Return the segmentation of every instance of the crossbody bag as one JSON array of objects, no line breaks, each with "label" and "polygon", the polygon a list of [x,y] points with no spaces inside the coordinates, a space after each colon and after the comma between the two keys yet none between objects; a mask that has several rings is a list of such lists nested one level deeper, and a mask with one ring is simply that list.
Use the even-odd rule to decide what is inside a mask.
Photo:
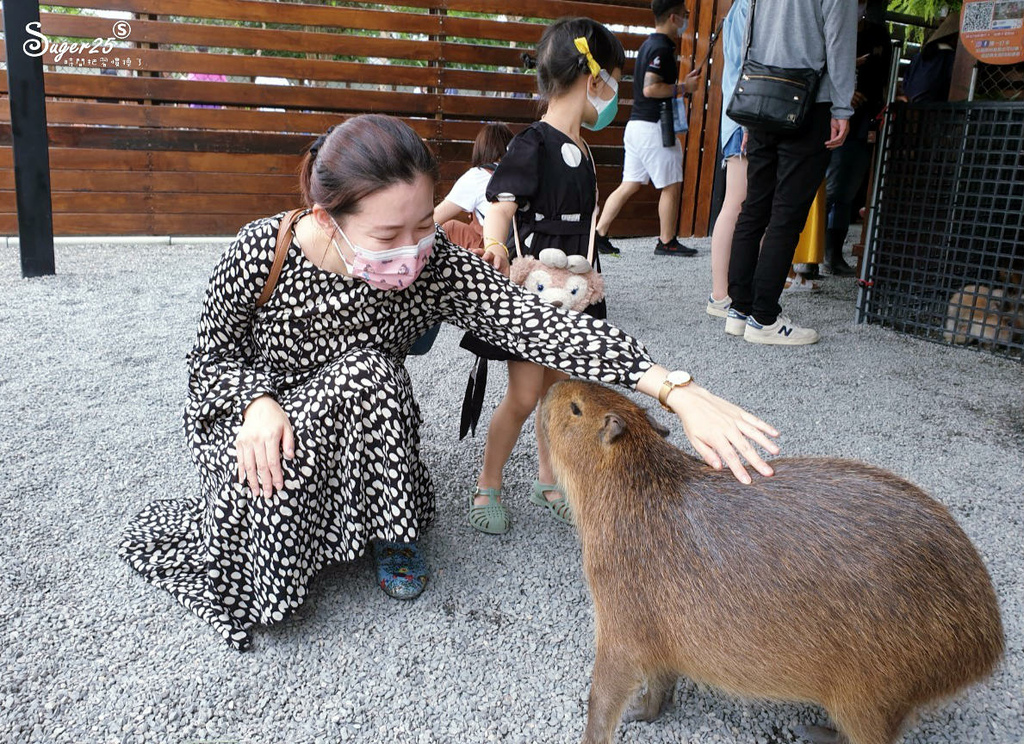
[{"label": "crossbody bag", "polygon": [[738,81],[726,113],[734,121],[745,127],[778,132],[792,131],[801,128],[816,98],[824,68],[817,70],[810,68],[785,68],[762,64],[748,58],[752,41],[756,0],[751,0],[744,56]]}]

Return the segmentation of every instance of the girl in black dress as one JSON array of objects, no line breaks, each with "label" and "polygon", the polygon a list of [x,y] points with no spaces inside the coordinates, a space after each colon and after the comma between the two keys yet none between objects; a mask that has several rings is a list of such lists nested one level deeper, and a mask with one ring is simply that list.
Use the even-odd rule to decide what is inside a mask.
[{"label": "girl in black dress", "polygon": [[[569,255],[588,255],[593,214],[596,207],[596,174],[589,149],[581,135],[581,126],[595,131],[607,125],[616,115],[619,79],[626,59],[621,44],[603,25],[586,18],[562,18],[544,32],[537,49],[538,91],[548,104],[543,118],[516,136],[490,181],[486,194],[492,205],[484,225],[485,259],[506,271],[510,251],[515,257],[515,247],[503,244],[515,218],[523,253],[537,257],[544,248],[557,248]],[[486,442],[483,467],[470,505],[469,522],[484,533],[501,534],[510,528],[509,514],[501,501],[502,471],[526,420],[550,386],[567,375],[471,340],[462,344],[486,359],[508,360],[508,389],[491,420]],[[533,485],[530,501],[549,509],[558,520],[571,523],[570,509],[564,495],[555,486],[544,442],[538,437],[539,476]],[[607,316],[603,299],[585,309],[586,313],[601,320]],[[593,254],[594,270],[600,270],[597,253]]]}]

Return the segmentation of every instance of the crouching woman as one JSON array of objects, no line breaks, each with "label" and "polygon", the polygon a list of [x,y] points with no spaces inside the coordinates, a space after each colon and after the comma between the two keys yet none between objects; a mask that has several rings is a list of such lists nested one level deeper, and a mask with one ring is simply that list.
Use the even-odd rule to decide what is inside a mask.
[{"label": "crouching woman", "polygon": [[281,215],[259,219],[243,227],[220,261],[210,281],[189,366],[185,432],[202,487],[195,495],[151,503],[127,524],[119,554],[150,583],[162,588],[217,630],[236,649],[248,648],[254,626],[278,623],[303,603],[311,580],[327,565],[356,560],[369,548],[375,552],[381,589],[397,599],[418,596],[427,581],[427,570],[416,544],[434,513],[434,492],[419,450],[420,414],[403,360],[420,333],[444,320],[529,360],[583,378],[615,383],[661,397],[681,418],[688,437],[707,462],[748,478],[738,455],[762,472],[771,473],[748,440],[776,452],[768,425],[693,384],[674,387],[637,341],[605,322],[545,305],[479,258],[452,245],[432,217],[437,164],[421,139],[406,124],[387,116],[369,115],[350,119],[313,143],[302,165],[301,188],[307,208],[296,224],[280,275],[266,304],[257,304],[271,273]]}]

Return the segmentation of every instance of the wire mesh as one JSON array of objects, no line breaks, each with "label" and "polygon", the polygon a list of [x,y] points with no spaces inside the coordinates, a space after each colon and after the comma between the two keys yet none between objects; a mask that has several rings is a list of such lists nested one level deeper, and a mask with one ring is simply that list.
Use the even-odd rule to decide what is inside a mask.
[{"label": "wire mesh", "polygon": [[1024,362],[1024,103],[950,103],[946,104],[896,104],[889,108],[889,132],[880,185],[873,208],[876,212],[861,307],[862,318],[941,343],[970,345]]},{"label": "wire mesh", "polygon": [[1011,101],[1024,102],[1024,63],[1008,65],[999,65],[987,64],[979,62],[977,66],[977,78],[975,82],[975,100],[982,101]]}]

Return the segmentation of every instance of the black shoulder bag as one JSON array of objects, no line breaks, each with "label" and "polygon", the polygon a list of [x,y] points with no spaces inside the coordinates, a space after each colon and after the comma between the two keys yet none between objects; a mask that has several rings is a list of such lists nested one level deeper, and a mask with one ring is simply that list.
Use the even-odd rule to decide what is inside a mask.
[{"label": "black shoulder bag", "polygon": [[811,107],[815,101],[820,81],[824,71],[807,68],[782,68],[759,63],[748,58],[752,43],[754,15],[756,0],[751,0],[748,22],[745,52],[738,81],[726,113],[731,119],[745,127],[778,132],[797,130],[802,126]]}]

